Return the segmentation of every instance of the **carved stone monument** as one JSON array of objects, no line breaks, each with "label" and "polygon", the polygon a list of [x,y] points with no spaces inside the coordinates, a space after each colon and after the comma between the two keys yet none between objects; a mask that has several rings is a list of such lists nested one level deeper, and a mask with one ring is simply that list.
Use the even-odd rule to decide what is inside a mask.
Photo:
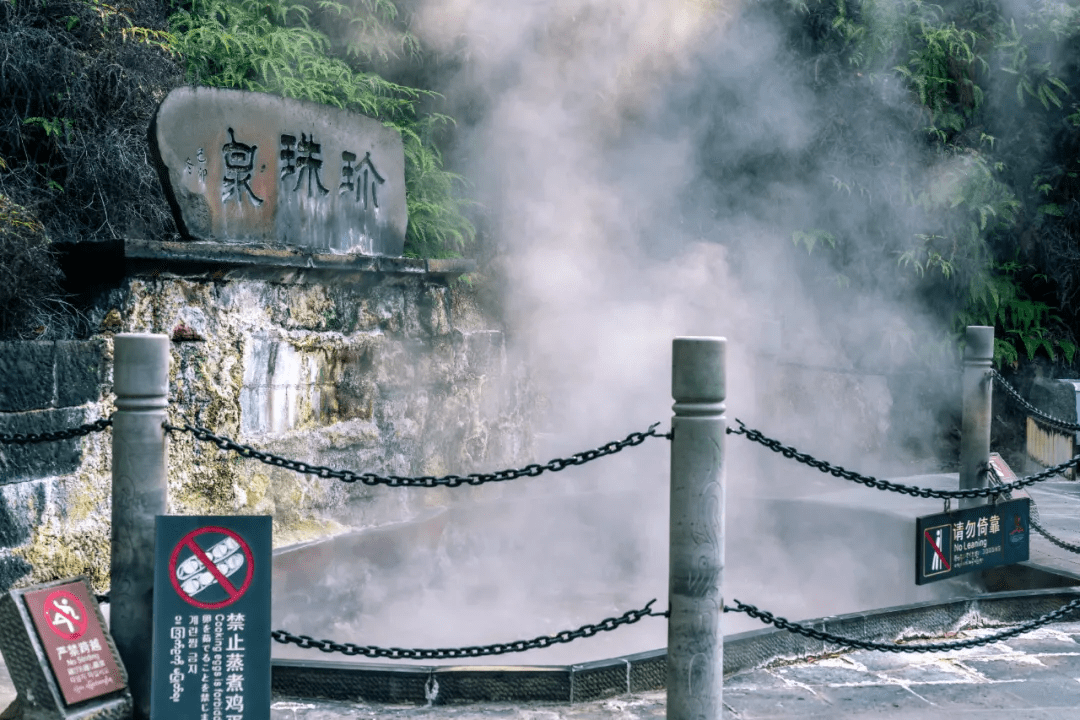
[{"label": "carved stone monument", "polygon": [[239,90],[183,87],[173,90],[161,104],[149,129],[166,193],[182,233],[195,240],[302,248],[306,251],[401,256],[407,224],[404,178],[404,152],[400,133],[377,120],[329,106]]}]

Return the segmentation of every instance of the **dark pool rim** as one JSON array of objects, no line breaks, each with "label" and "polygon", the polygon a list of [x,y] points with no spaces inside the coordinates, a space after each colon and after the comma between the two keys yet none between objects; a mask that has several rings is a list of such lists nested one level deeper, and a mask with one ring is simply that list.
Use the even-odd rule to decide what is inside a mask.
[{"label": "dark pool rim", "polygon": [[[666,649],[661,649],[576,665],[546,666],[400,666],[312,660],[272,659],[272,688],[275,696],[400,704],[440,704],[494,702],[516,703],[527,702],[577,703],[632,693],[663,690],[666,676]],[[1011,626],[1032,620],[1080,597],[1080,588],[1054,588],[1041,590],[1024,590],[920,603],[809,620],[803,623],[825,632],[866,640],[891,641],[917,636],[937,637],[975,627]],[[843,651],[842,647],[779,630],[765,628],[724,637],[724,676],[782,661],[794,661]]]}]

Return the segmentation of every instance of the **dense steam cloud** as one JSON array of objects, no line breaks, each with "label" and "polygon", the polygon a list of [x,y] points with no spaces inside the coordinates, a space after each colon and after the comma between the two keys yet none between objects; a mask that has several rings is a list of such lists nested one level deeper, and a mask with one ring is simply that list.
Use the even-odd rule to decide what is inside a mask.
[{"label": "dense steam cloud", "polygon": [[[504,3],[462,0],[425,4],[419,14],[422,41],[461,60],[445,91],[455,114],[462,118],[454,160],[475,185],[498,244],[498,273],[515,348],[536,374],[551,408],[551,430],[570,438],[601,438],[669,412],[670,338],[681,334],[724,335],[731,342],[729,414],[750,420],[760,410],[773,424],[798,413],[786,428],[813,427],[827,415],[843,438],[837,443],[822,437],[822,448],[845,452],[847,461],[879,447],[890,400],[884,384],[821,377],[815,390],[786,387],[784,377],[753,377],[760,352],[782,352],[786,359],[836,367],[886,359],[922,321],[918,309],[898,305],[887,272],[874,295],[834,294],[835,276],[817,256],[793,245],[792,232],[821,225],[822,213],[838,205],[826,165],[840,160],[813,155],[838,108],[825,106],[785,46],[785,29],[763,8],[713,2],[592,1]],[[890,125],[886,116],[901,99],[896,88],[884,86],[874,112],[851,113],[861,137]],[[906,153],[904,134],[873,141],[884,173],[890,172],[890,157]],[[845,229],[870,225],[870,217],[839,217]]]},{"label": "dense steam cloud", "polygon": [[[894,260],[873,257],[883,234],[911,232],[907,224],[884,228],[868,210],[853,210],[838,199],[836,179],[857,177],[866,186],[894,188],[895,196],[878,198],[898,219],[916,222],[900,194],[901,170],[920,150],[911,132],[910,102],[895,81],[866,88],[847,108],[814,91],[814,77],[826,69],[799,67],[777,14],[761,4],[635,0],[573,0],[505,4],[490,0],[460,0],[422,5],[419,29],[423,42],[461,61],[445,92],[462,123],[453,160],[471,180],[489,216],[514,357],[528,364],[549,407],[548,432],[540,454],[580,449],[670,416],[670,340],[677,335],[720,335],[729,338],[729,413],[829,458],[871,472],[880,471],[894,397],[884,378],[784,369],[769,358],[842,369],[877,364],[888,370],[905,361],[911,335],[932,327],[924,309],[906,302]],[[888,539],[900,576],[866,584],[845,569],[854,543],[838,529],[778,526],[776,504],[766,511],[754,497],[783,495],[807,472],[729,437],[728,522],[729,592],[756,595],[799,617],[899,603],[916,598],[899,537]],[[639,448],[633,460],[582,473],[593,488],[642,494],[639,512],[607,530],[610,547],[633,547],[645,560],[637,581],[655,595],[665,595],[667,447]],[[793,232],[826,224],[866,239],[851,261],[870,268],[878,284],[870,293],[847,290],[834,268],[792,241]],[[827,137],[846,132],[852,155],[837,155]],[[794,549],[800,546],[836,563],[811,564]],[[791,589],[816,585],[833,590],[802,597]],[[830,548],[796,538],[801,531],[816,532]]]},{"label": "dense steam cloud", "polygon": [[[938,410],[915,399],[912,383],[804,367],[896,369],[911,359],[914,336],[941,331],[901,279],[896,257],[882,252],[893,237],[934,223],[933,210],[914,211],[901,192],[914,167],[949,183],[962,159],[923,162],[926,146],[915,138],[913,105],[895,79],[829,95],[816,91],[816,81],[849,68],[800,65],[779,12],[763,3],[633,0],[430,0],[416,9],[421,41],[457,63],[439,85],[459,123],[451,161],[473,183],[495,251],[484,273],[500,290],[508,328],[511,362],[526,363],[546,406],[546,433],[538,443],[539,460],[591,447],[670,417],[670,347],[675,335],[716,335],[728,337],[728,413],[833,462],[878,475],[899,467],[895,439]],[[845,505],[843,481],[817,476],[737,437],[727,440],[727,599],[738,597],[795,618],[899,604],[956,591],[956,586],[913,587],[913,517],[941,510],[938,503],[897,507],[890,498],[861,496],[868,510]],[[459,587],[476,572],[512,589],[516,617],[544,618],[553,582],[575,587],[597,576],[629,587],[620,611],[651,597],[666,598],[667,445],[656,441],[608,460],[520,485],[530,492],[559,490],[576,509],[607,493],[632,500],[585,523],[580,512],[567,513],[553,542],[551,506],[514,505],[507,548],[453,577]],[[855,288],[798,233],[822,226],[855,238],[845,262],[871,280]],[[444,627],[462,632],[495,615],[499,592],[449,593],[467,610]],[[620,651],[640,651],[663,643],[661,633]],[[877,194],[860,205],[842,201],[869,188]],[[900,422],[892,408],[898,401],[912,412]],[[735,630],[758,626],[744,619],[724,622]]]}]

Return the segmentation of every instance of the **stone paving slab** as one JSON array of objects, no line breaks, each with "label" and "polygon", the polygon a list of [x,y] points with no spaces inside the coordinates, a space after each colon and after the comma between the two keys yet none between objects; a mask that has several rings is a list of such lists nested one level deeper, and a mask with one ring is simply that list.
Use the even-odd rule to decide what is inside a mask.
[{"label": "stone paving slab", "polygon": [[[889,654],[861,651],[743,671],[725,678],[725,719],[742,720],[773,718],[887,718],[894,720],[913,718],[1048,718],[1080,720],[1080,648],[1073,637],[1080,634],[1080,622],[1057,623],[1022,636],[983,647],[932,654]],[[664,692],[647,692],[587,703],[565,704],[519,703],[419,706],[274,697],[269,720],[333,720],[351,718],[390,720],[660,720],[666,713]],[[9,677],[0,664],[0,710],[16,695]],[[987,628],[961,632],[956,639],[984,636],[1000,630]]]},{"label": "stone paving slab", "polygon": [[[1080,633],[1080,622],[1054,624],[1023,636],[980,648],[928,655],[916,654],[895,655],[860,651],[740,672],[725,678],[725,719],[736,720],[795,718],[887,718],[894,720],[933,718],[1002,720],[1015,718],[1080,720],[1080,651],[1072,637]],[[335,720],[347,718],[390,720],[658,720],[665,716],[665,693],[647,692],[580,704],[505,703],[423,706],[316,700],[274,696],[269,720]],[[4,669],[0,665],[0,710],[15,698],[14,689]],[[980,629],[961,633],[959,637],[985,636],[996,630]]]},{"label": "stone paving slab", "polygon": [[[1080,481],[1051,480],[1036,485],[1028,491],[1037,508],[1041,525],[1051,533],[1067,543],[1080,545],[1080,523],[1076,522],[1080,508]],[[1030,562],[1080,577],[1080,555],[1055,546],[1033,531],[1030,549]]]},{"label": "stone paving slab", "polygon": [[[1080,720],[1080,621],[1055,623],[1022,636],[982,647],[934,654],[899,654],[858,651],[738,672],[725,678],[725,718],[740,720],[763,718],[887,718],[894,720],[934,718],[985,719]],[[274,695],[270,720],[335,720],[345,718],[396,720],[657,720],[665,715],[665,693],[646,692],[586,703],[566,704],[527,703],[414,706],[294,698]],[[1080,509],[1080,482],[1046,482],[1032,493],[1046,527],[1067,541],[1080,544],[1080,528],[1075,520]],[[1032,540],[1032,561],[1064,571],[1074,567],[1080,579],[1080,556],[1054,547],[1037,535]],[[0,711],[16,696],[5,668],[0,663]],[[955,639],[988,634],[1002,629],[975,629],[959,633]]]},{"label": "stone paving slab", "polygon": [[[1080,623],[1057,623],[1022,636],[982,647],[929,655],[856,652],[740,672],[725,678],[725,719],[738,720],[813,718],[887,718],[894,720],[933,718],[1003,720],[1021,717],[1036,720],[1080,720],[1080,648],[1072,637],[1080,631]],[[651,692],[580,704],[483,704],[452,706],[401,706],[279,698],[272,704],[271,720],[334,720],[348,717],[396,720],[657,720],[665,715],[665,693]],[[957,639],[984,636],[999,629],[978,629],[959,634]]]}]

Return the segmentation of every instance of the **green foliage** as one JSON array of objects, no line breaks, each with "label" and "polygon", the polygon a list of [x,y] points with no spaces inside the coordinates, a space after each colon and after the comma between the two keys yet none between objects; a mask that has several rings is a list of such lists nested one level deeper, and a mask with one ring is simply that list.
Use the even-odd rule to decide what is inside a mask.
[{"label": "green foliage", "polygon": [[1061,320],[1047,303],[1030,298],[1019,281],[1019,273],[1026,269],[1015,263],[995,264],[989,271],[981,273],[971,283],[967,307],[956,316],[955,329],[959,335],[967,325],[995,326],[995,361],[998,365],[1007,364],[1015,366],[1020,360],[1019,350],[1023,349],[1026,360],[1033,360],[1041,349],[1051,361],[1058,359],[1055,351],[1060,350],[1066,362],[1071,364],[1075,355],[1076,346],[1070,339],[1061,336]]},{"label": "green foliage", "polygon": [[[32,338],[45,336],[55,318],[54,305],[62,303],[62,294],[58,284],[61,274],[44,227],[27,209],[14,203],[0,193],[0,337]],[[0,170],[6,166],[0,160]]]},{"label": "green foliage", "polygon": [[[838,73],[828,91],[849,93],[846,97],[868,97],[870,93],[856,89],[900,80],[910,99],[907,127],[924,132],[925,152],[891,160],[899,191],[874,164],[879,140],[866,140],[866,148],[851,149],[842,162],[821,178],[833,185],[835,201],[822,217],[833,221],[792,233],[793,243],[811,252],[818,249],[858,287],[880,283],[880,271],[865,258],[868,238],[877,238],[881,254],[895,259],[907,291],[943,316],[958,341],[966,324],[996,326],[996,362],[1015,365],[1041,356],[1071,365],[1076,358],[1077,341],[1072,329],[1080,319],[1080,303],[1065,318],[1057,291],[1071,285],[1074,298],[1080,299],[1080,214],[1080,154],[1074,150],[1041,166],[1033,150],[1060,128],[1080,128],[1080,103],[1065,107],[1078,76],[1075,48],[1080,46],[1080,8],[1063,2],[1015,6],[1015,17],[1004,16],[999,5],[974,1],[938,5],[924,0],[789,0],[787,6],[817,34],[825,17],[832,32],[816,39],[811,59],[816,68],[822,58],[837,58],[852,71]],[[1059,238],[1048,248],[1059,260],[1048,265],[1038,246],[1046,238]],[[864,217],[888,228],[852,226],[849,217]],[[842,120],[834,137],[851,138]],[[922,346],[932,347],[938,340],[921,337]],[[1073,55],[1048,50],[1061,45]]]},{"label": "green foliage", "polygon": [[405,255],[411,257],[461,257],[461,252],[470,246],[475,236],[475,229],[462,212],[471,203],[457,194],[457,188],[465,183],[464,178],[443,169],[438,149],[430,140],[425,141],[425,134],[431,135],[441,123],[452,122],[447,116],[430,115],[415,127],[398,126],[405,142],[406,164],[406,188],[409,201],[409,232]]},{"label": "green foliage", "polygon": [[951,256],[947,258],[936,246],[946,239],[938,235],[915,234],[915,238],[922,243],[912,247],[900,254],[898,265],[912,268],[920,278],[925,276],[928,271],[938,270],[943,278],[948,279],[955,273],[956,269]]},{"label": "green foliage", "polygon": [[1009,23],[1008,33],[999,44],[999,48],[1008,55],[1008,64],[1002,67],[1002,71],[1014,77],[1016,82],[1015,90],[1018,103],[1023,105],[1027,96],[1036,99],[1048,110],[1052,104],[1059,108],[1063,107],[1060,95],[1070,95],[1068,86],[1059,78],[1051,74],[1051,62],[1035,63],[1029,59],[1028,44],[1022,34],[1018,31],[1014,20]]},{"label": "green foliage", "polygon": [[836,239],[834,235],[822,229],[815,228],[808,231],[794,231],[792,237],[793,243],[797,246],[801,244],[805,246],[808,253],[812,253],[815,247],[819,245],[824,246],[826,245],[832,249],[836,249]]},{"label": "green foliage", "polygon": [[954,23],[931,22],[924,18],[919,20],[919,30],[915,39],[916,46],[909,51],[908,61],[894,68],[914,89],[921,104],[930,110],[935,125],[942,124],[953,130],[960,130],[962,122],[961,115],[952,109],[957,101],[965,113],[970,113],[981,105],[984,92],[972,81],[976,62],[985,67],[987,62],[976,54],[974,47],[978,38],[974,31],[958,29]]},{"label": "green foliage", "polygon": [[37,125],[43,129],[47,137],[54,137],[69,140],[74,127],[73,122],[70,118],[55,118],[29,117],[23,119],[23,124],[28,125]]},{"label": "green foliage", "polygon": [[[299,0],[194,0],[176,11],[170,19],[176,49],[183,58],[190,82],[283,95],[349,109],[381,120],[401,133],[405,148],[406,188],[409,222],[406,244],[406,255],[442,257],[458,256],[474,242],[475,230],[463,211],[467,203],[461,196],[464,179],[444,169],[437,143],[439,133],[453,122],[443,114],[419,112],[418,103],[438,99],[437,92],[393,83],[361,66],[367,61],[420,51],[414,37],[391,27],[397,11],[389,0],[361,0],[357,9],[329,0],[318,0],[315,8]],[[330,37],[314,24],[319,11],[330,15],[335,23],[353,28],[356,39],[348,44],[344,58],[334,54]]]},{"label": "green foliage", "polygon": [[360,6],[360,12],[354,11],[352,7],[332,0],[317,0],[318,8],[337,19],[345,21],[344,29],[348,31],[347,54],[365,62],[377,60],[385,61],[403,56],[415,58],[421,56],[421,47],[416,37],[409,32],[396,29],[392,24],[398,17],[397,7],[389,0],[358,0],[354,4]]}]

